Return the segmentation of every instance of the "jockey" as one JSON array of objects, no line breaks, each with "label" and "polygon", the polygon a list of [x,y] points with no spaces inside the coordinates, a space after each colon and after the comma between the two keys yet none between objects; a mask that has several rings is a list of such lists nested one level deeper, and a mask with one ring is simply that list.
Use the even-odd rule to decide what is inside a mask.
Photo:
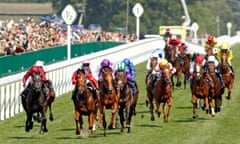
[{"label": "jockey", "polygon": [[168,68],[173,75],[176,71],[176,69],[171,65],[173,64],[169,63],[166,59],[164,59],[159,63],[159,67],[160,73],[161,75],[162,68],[166,66],[168,66]]},{"label": "jockey", "polygon": [[[32,81],[30,80],[27,86],[26,88],[26,82],[30,76],[32,79],[33,74],[37,72],[40,72],[43,83],[43,90],[44,94],[47,98],[48,95],[47,88],[46,80],[47,82],[46,73],[44,69],[44,62],[42,61],[38,61],[40,60],[36,61],[35,65],[32,66],[27,72],[24,76],[22,80],[23,84],[24,89],[25,88],[23,92],[22,91],[21,96],[26,96],[30,89],[31,89],[32,85]],[[48,86],[51,88],[52,88],[52,86]]]},{"label": "jockey", "polygon": [[[224,87],[224,83],[222,77],[222,76],[219,69],[219,63],[216,57],[212,55],[213,56],[209,56],[207,62],[210,63],[214,63],[215,69],[216,74],[220,81],[221,85],[221,87]],[[208,75],[207,76],[208,78]]]},{"label": "jockey", "polygon": [[167,30],[166,28],[166,31],[163,36],[164,41],[167,43],[168,39],[172,36],[172,32],[171,34],[169,27]]},{"label": "jockey", "polygon": [[213,36],[211,35],[210,34],[207,38],[205,45],[205,50],[207,55],[206,56],[206,60],[208,56],[211,55],[212,55],[212,53],[208,54],[207,50],[208,52],[208,49],[214,49],[212,48],[216,47],[217,43],[217,39]]},{"label": "jockey", "polygon": [[189,47],[188,46],[187,42],[183,41],[181,41],[181,42],[178,46],[177,50],[177,54],[180,55],[180,54],[183,50],[184,54],[185,54],[189,56],[190,56],[191,52]]},{"label": "jockey", "polygon": [[128,82],[133,91],[133,95],[134,95],[139,92],[138,91],[136,84],[136,79],[135,81],[136,75],[135,67],[134,65],[129,59],[125,58],[122,62],[126,65],[126,68],[127,74],[129,70],[130,76],[127,77]]},{"label": "jockey", "polygon": [[203,68],[205,65],[206,61],[203,56],[199,55],[198,54],[195,58],[195,60],[191,63],[189,71],[189,76],[190,80],[192,80],[194,76],[194,67],[195,63],[201,64]]},{"label": "jockey", "polygon": [[176,57],[177,55],[177,50],[180,43],[181,45],[181,40],[174,35],[169,39],[167,44],[168,44],[166,51],[167,51],[166,55],[167,59],[171,56],[170,55],[171,50],[175,49],[176,51]]},{"label": "jockey", "polygon": [[100,64],[100,67],[98,75],[98,79],[99,83],[101,82],[102,78],[102,72],[103,68],[108,68],[112,70],[113,70],[113,63],[111,62],[107,59],[103,59]]},{"label": "jockey", "polygon": [[[76,78],[78,70],[83,70],[88,80],[87,83],[87,85],[91,86],[92,89],[93,87],[93,90],[95,98],[99,97],[98,96],[97,91],[99,88],[97,81],[93,76],[91,70],[90,66],[90,62],[88,60],[84,60],[81,65],[80,68],[79,68],[73,73],[72,78],[72,84],[75,85],[76,83]],[[72,96],[74,96],[76,92],[76,89],[75,89]]]},{"label": "jockey", "polygon": [[[158,48],[154,50],[151,54],[147,62],[146,67],[147,71],[146,80],[145,80],[147,83],[147,80],[150,74],[152,73],[155,78],[154,74],[155,75],[159,73],[158,66],[158,65],[163,58],[164,60],[165,56],[163,50],[162,50],[159,48]],[[154,67],[151,66],[151,61],[153,58],[157,58],[157,65]]]},{"label": "jockey", "polygon": [[220,52],[219,50],[217,55],[219,60],[221,59],[221,54],[226,53],[227,53],[228,59],[228,63],[231,69],[231,72],[233,76],[234,74],[233,68],[231,62],[231,61],[233,58],[233,53],[231,49],[227,43],[223,43],[221,46],[221,50]]}]

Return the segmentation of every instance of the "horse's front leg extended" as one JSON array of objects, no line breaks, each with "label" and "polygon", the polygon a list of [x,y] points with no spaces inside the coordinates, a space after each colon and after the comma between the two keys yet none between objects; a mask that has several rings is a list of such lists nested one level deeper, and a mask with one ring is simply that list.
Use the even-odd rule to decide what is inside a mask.
[{"label": "horse's front leg extended", "polygon": [[76,111],[75,112],[75,117],[76,131],[76,135],[80,135],[80,131],[79,124],[80,113]]},{"label": "horse's front leg extended", "polygon": [[33,128],[33,123],[32,118],[33,114],[29,112],[26,112],[27,120],[26,118],[25,127],[25,131],[28,132],[29,132],[29,130]]},{"label": "horse's front leg extended", "polygon": [[156,112],[158,115],[159,118],[161,114],[160,102],[156,100]]},{"label": "horse's front leg extended", "polygon": [[124,108],[120,107],[118,112],[119,114],[120,120],[121,128],[120,132],[123,132],[124,126],[124,116],[123,109]]},{"label": "horse's front leg extended", "polygon": [[111,122],[108,127],[110,129],[114,129],[115,127],[115,119],[116,113],[118,109],[118,104],[119,103],[115,102],[112,107],[112,111]]},{"label": "horse's front leg extended", "polygon": [[48,132],[48,130],[46,126],[47,119],[46,116],[46,112],[44,108],[43,111],[41,113],[42,118],[41,119],[41,125],[40,132],[38,133],[43,134],[45,133],[43,132]]},{"label": "horse's front leg extended", "polygon": [[153,98],[150,98],[149,100],[150,108],[149,106],[150,110],[151,120],[154,121],[155,120],[154,116],[154,112],[152,111],[154,111]]},{"label": "horse's front leg extended", "polygon": [[131,123],[131,119],[133,112],[132,114],[132,110],[130,104],[127,104],[126,109],[126,126],[128,129],[128,133],[130,133]]},{"label": "horse's front leg extended", "polygon": [[192,97],[193,111],[192,119],[193,117],[194,119],[198,117],[197,110],[197,98],[193,93]]}]

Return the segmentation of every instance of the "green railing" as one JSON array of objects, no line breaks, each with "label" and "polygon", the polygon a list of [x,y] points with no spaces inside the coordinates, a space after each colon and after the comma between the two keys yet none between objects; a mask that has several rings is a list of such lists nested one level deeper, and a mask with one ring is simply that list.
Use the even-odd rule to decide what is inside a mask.
[{"label": "green railing", "polygon": [[[62,61],[67,59],[67,46],[58,46],[60,47],[55,47],[43,49],[38,50],[38,51],[22,53],[23,54],[19,54],[12,56],[4,56],[0,57],[0,77],[17,73],[26,70],[34,64],[36,60],[40,60],[44,61],[46,65],[56,62]],[[112,48],[119,45],[123,44],[125,43],[113,42],[91,42],[93,43],[76,44],[71,46],[71,58],[77,57],[96,52]]]}]

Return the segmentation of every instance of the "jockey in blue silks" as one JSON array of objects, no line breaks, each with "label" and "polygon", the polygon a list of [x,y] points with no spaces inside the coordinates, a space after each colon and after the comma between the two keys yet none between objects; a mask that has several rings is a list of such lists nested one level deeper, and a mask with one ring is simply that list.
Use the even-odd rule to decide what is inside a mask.
[{"label": "jockey in blue silks", "polygon": [[135,77],[136,77],[136,73],[134,64],[128,59],[126,57],[122,62],[126,65],[127,69],[126,68],[126,73],[129,73],[129,75],[127,75],[127,79],[129,84],[133,91],[133,95],[136,95],[134,94],[138,93],[138,89],[137,89]]}]

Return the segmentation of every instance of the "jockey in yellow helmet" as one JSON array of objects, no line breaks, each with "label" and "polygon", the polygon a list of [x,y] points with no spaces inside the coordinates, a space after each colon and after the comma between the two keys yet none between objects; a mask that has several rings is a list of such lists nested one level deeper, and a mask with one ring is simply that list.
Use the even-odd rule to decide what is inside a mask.
[{"label": "jockey in yellow helmet", "polygon": [[221,49],[218,53],[218,58],[220,62],[222,53],[227,53],[228,59],[228,63],[231,69],[233,76],[234,74],[233,68],[231,62],[231,61],[233,58],[233,53],[231,49],[228,44],[229,43],[224,43],[221,45]]}]

